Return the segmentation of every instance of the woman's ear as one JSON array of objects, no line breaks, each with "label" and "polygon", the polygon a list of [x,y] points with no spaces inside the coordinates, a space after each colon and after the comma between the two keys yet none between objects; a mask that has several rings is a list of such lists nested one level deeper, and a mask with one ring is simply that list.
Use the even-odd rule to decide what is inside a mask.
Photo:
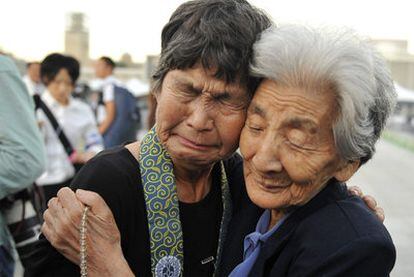
[{"label": "woman's ear", "polygon": [[337,180],[341,182],[345,182],[349,180],[354,174],[357,170],[359,168],[360,162],[359,160],[355,161],[346,161],[342,164],[334,175],[334,176]]}]

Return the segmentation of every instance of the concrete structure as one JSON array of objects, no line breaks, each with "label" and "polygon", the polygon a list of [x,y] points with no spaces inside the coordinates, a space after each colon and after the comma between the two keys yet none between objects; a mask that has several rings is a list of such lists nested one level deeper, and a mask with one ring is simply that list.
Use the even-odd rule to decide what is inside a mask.
[{"label": "concrete structure", "polygon": [[[114,73],[115,77],[120,80],[120,81],[125,82],[131,79],[138,79],[144,82],[148,82],[147,81],[145,74],[145,69],[144,64],[134,64],[134,66],[132,67],[116,67]],[[90,66],[84,66],[81,68],[81,72],[80,81],[83,82],[87,82],[91,80],[96,78],[95,75],[94,68]]]},{"label": "concrete structure", "polygon": [[408,41],[404,40],[387,40],[373,40],[374,44],[377,48],[384,56],[388,63],[394,79],[396,83],[400,84],[401,86],[409,89],[414,90],[414,55],[408,52]]},{"label": "concrete structure", "polygon": [[73,56],[78,59],[80,63],[84,66],[89,63],[89,32],[85,24],[85,15],[81,13],[70,13],[67,19],[67,25],[65,33],[65,53]]},{"label": "concrete structure", "polygon": [[145,65],[145,76],[148,82],[152,81],[151,80],[151,78],[154,73],[159,60],[159,55],[147,55]]}]

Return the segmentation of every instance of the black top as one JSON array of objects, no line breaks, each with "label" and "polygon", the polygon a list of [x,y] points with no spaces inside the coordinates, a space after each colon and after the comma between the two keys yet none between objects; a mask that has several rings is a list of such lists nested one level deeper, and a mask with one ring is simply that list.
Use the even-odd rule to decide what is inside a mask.
[{"label": "black top", "polygon": [[[138,162],[126,148],[118,147],[113,149],[104,151],[85,165],[74,180],[71,187],[75,189],[80,188],[94,191],[101,195],[111,209],[121,234],[121,244],[124,255],[129,265],[136,276],[151,276],[151,266],[148,225],[142,185]],[[184,241],[184,275],[189,276],[212,276],[214,261],[202,266],[201,261],[211,256],[215,257],[216,253],[222,210],[219,167],[216,165],[213,170],[213,181],[212,188],[205,198],[198,203],[192,204],[180,203],[180,216],[182,224]],[[26,276],[79,276],[79,268],[61,255],[42,237],[36,251],[32,256],[32,267],[26,269]],[[252,205],[245,190],[242,169],[242,160],[239,155],[235,154],[224,162],[229,183],[233,206],[233,214],[238,214],[247,205]],[[256,208],[256,216],[251,217],[253,227],[262,210]]]},{"label": "black top", "polygon": [[[360,198],[348,194],[346,186],[333,180],[321,192],[305,205],[295,210],[266,242],[263,246],[249,276],[388,276],[395,263],[396,252],[391,237],[384,226],[372,212],[367,207]],[[238,216],[233,217],[233,227],[231,226],[224,250],[220,276],[226,276],[243,260],[242,251],[243,240],[246,233],[245,229],[236,227],[246,221],[251,221],[246,214],[242,217]]]}]

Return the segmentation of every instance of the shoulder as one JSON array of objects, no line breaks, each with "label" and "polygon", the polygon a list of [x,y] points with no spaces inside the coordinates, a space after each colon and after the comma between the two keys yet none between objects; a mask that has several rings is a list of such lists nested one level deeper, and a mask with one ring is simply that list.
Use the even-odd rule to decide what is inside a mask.
[{"label": "shoulder", "polygon": [[[313,213],[301,222],[298,228],[298,232],[312,233],[312,236],[317,235],[326,240],[339,241],[351,241],[362,237],[373,236],[382,236],[386,239],[390,239],[389,235],[385,227],[377,218],[366,206],[360,198],[355,196],[348,196],[344,199],[335,201],[327,205]],[[327,234],[337,233],[335,237],[332,236],[326,237]]]},{"label": "shoulder", "polygon": [[291,245],[300,253],[297,257],[297,266],[299,270],[301,264],[308,268],[311,264],[319,270],[322,265],[326,266],[327,263],[338,264],[342,264],[343,270],[349,270],[352,262],[362,270],[366,265],[383,263],[385,272],[392,267],[395,260],[395,248],[391,238],[385,227],[368,209],[362,201],[358,197],[350,196],[344,199],[336,201],[322,208],[303,220],[295,231],[291,239]]},{"label": "shoulder", "polygon": [[98,192],[99,194],[103,193],[109,196],[117,195],[130,192],[131,189],[135,189],[137,187],[137,182],[140,182],[139,167],[138,163],[129,152],[126,148],[120,146],[108,150],[104,150],[86,164],[77,175],[72,183],[72,187],[92,190]]},{"label": "shoulder", "polygon": [[11,72],[14,74],[18,75],[18,71],[16,66],[11,59],[5,56],[0,54],[0,73],[7,72]]}]

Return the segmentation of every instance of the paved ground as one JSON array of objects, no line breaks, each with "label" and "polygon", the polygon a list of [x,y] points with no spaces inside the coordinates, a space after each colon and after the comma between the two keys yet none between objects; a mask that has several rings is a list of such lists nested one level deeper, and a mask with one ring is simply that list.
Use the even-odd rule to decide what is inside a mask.
[{"label": "paved ground", "polygon": [[414,153],[408,151],[386,141],[380,141],[377,147],[377,152],[373,159],[360,169],[360,170],[348,183],[358,185],[363,189],[364,193],[373,195],[385,210],[386,214],[386,219],[384,223],[387,227],[392,236],[397,249],[397,261],[391,276],[398,277],[414,276]]}]

